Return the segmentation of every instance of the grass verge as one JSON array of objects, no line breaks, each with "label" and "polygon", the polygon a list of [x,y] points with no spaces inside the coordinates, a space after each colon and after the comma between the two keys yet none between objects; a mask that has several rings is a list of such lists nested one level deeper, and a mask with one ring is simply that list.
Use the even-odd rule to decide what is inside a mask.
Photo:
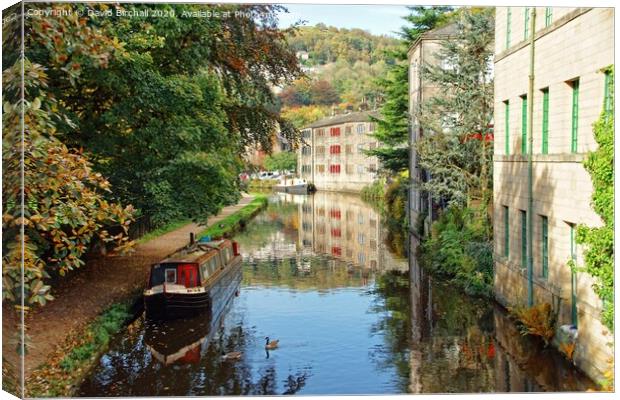
[{"label": "grass verge", "polygon": [[143,243],[151,240],[170,232],[178,229],[192,222],[190,219],[185,219],[170,223],[166,225],[156,229],[148,233],[136,240],[136,243]]},{"label": "grass verge", "polygon": [[268,205],[268,196],[263,194],[254,194],[255,198],[248,204],[236,212],[226,217],[220,221],[210,226],[198,234],[198,238],[209,236],[213,238],[229,237],[240,229],[260,211]]},{"label": "grass verge", "polygon": [[79,384],[95,364],[101,354],[107,350],[111,338],[135,316],[132,310],[134,304],[141,293],[136,291],[130,298],[122,302],[113,304],[109,307],[85,327],[76,329],[69,333],[65,342],[50,355],[47,362],[35,370],[31,375],[26,385],[27,397],[67,397],[71,396]]}]

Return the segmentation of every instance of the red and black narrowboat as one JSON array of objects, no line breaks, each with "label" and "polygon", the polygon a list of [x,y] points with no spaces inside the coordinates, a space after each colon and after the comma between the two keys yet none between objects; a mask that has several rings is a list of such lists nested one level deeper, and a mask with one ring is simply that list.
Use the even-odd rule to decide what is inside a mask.
[{"label": "red and black narrowboat", "polygon": [[144,294],[145,309],[148,317],[173,318],[191,316],[203,312],[209,312],[211,316],[217,317],[226,305],[231,293],[238,290],[238,285],[235,281],[235,275],[241,267],[242,258],[239,252],[237,242],[224,239],[216,241],[201,241],[193,243],[174,253],[158,263],[152,264]]}]

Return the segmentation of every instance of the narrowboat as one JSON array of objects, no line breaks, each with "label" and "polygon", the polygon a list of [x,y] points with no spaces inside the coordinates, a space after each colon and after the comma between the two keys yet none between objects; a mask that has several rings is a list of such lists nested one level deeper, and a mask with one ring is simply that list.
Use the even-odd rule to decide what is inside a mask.
[{"label": "narrowboat", "polygon": [[193,318],[176,319],[163,321],[147,319],[145,323],[145,331],[144,342],[154,358],[164,365],[177,364],[195,364],[199,362],[204,349],[212,339],[234,298],[239,289],[242,275],[240,268],[236,268],[233,277],[231,289],[226,292],[227,297],[222,299],[223,308],[216,314],[209,313],[205,316],[201,315]]},{"label": "narrowboat", "polygon": [[278,192],[297,194],[308,194],[313,192],[316,190],[314,185],[308,183],[305,179],[295,178],[291,178],[289,179],[283,178],[272,189]]},{"label": "narrowboat", "polygon": [[144,297],[145,308],[147,317],[165,319],[191,316],[208,311],[212,315],[219,315],[229,299],[231,294],[238,290],[238,286],[235,282],[235,277],[241,267],[242,259],[236,242],[227,239],[212,241],[208,238],[197,242],[193,242],[157,263],[152,265],[148,277]]}]

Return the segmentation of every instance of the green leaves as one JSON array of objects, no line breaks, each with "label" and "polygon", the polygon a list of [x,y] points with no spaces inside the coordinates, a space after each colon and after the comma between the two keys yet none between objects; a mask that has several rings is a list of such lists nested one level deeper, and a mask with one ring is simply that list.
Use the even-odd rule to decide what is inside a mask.
[{"label": "green leaves", "polygon": [[283,152],[277,153],[266,157],[264,163],[265,168],[270,171],[280,171],[284,170],[295,171],[297,166],[297,157],[296,153],[292,152],[285,151]]},{"label": "green leaves", "polygon": [[580,224],[577,228],[576,242],[586,246],[584,253],[585,271],[597,279],[594,289],[603,302],[603,323],[613,331],[614,327],[614,183],[613,176],[614,154],[614,131],[613,66],[609,67],[610,81],[611,108],[608,112],[604,110],[594,125],[594,135],[598,145],[597,150],[590,152],[584,162],[585,169],[590,173],[594,190],[592,197],[592,205],[603,221],[603,225],[599,227],[588,227]]},{"label": "green leaves", "polygon": [[[7,251],[3,251],[3,298],[19,305],[23,300],[26,305],[44,304],[53,298],[50,294],[51,287],[44,283],[51,270],[63,274],[84,264],[80,257],[87,251],[90,242],[97,234],[100,239],[113,242],[120,246],[129,243],[125,234],[113,238],[101,227],[113,224],[120,219],[131,219],[132,207],[123,208],[119,204],[107,203],[100,194],[107,186],[107,182],[101,175],[92,171],[90,164],[82,154],[70,150],[57,139],[55,121],[60,118],[49,110],[56,104],[53,96],[40,89],[45,87],[34,80],[29,83],[30,92],[38,95],[33,99],[25,98],[24,119],[25,129],[23,138],[19,127],[21,119],[15,117],[19,102],[4,108],[3,121],[6,127],[3,133],[3,161],[5,165],[3,193],[3,246]],[[32,64],[27,59],[24,63],[27,76],[39,76],[42,83],[48,79],[40,65]],[[4,72],[9,92],[19,75],[12,73],[14,66]],[[21,207],[21,188],[23,183],[25,209]],[[21,172],[20,153],[23,153],[23,182]],[[20,233],[23,225],[24,234]]]},{"label": "green leaves", "polygon": [[[422,79],[438,88],[438,94],[423,103],[416,116],[425,134],[415,145],[420,166],[429,173],[432,179],[418,182],[420,187],[430,193],[435,200],[443,200],[463,208],[472,199],[482,200],[486,205],[490,201],[492,180],[491,167],[492,146],[485,140],[488,125],[493,119],[493,82],[490,77],[490,63],[493,52],[494,12],[492,8],[486,8],[478,11],[466,8],[458,11],[455,38],[444,40],[436,58],[442,62],[438,65],[426,65],[422,67]],[[471,139],[478,133],[482,140]]]}]

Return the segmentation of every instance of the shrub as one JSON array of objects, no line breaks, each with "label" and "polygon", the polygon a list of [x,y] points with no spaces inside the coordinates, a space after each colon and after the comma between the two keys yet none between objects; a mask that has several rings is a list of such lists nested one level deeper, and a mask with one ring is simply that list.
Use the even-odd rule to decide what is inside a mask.
[{"label": "shrub", "polygon": [[519,322],[519,328],[522,335],[531,335],[541,337],[545,344],[545,346],[549,344],[555,333],[555,324],[556,320],[551,305],[548,303],[542,303],[529,307],[518,307],[508,310],[515,315]]},{"label": "shrub", "polygon": [[451,207],[446,210],[432,226],[430,237],[425,238],[420,249],[422,261],[431,271],[444,275],[471,295],[486,297],[492,297],[493,273],[492,241],[489,232],[488,223],[481,214],[467,208]]}]

